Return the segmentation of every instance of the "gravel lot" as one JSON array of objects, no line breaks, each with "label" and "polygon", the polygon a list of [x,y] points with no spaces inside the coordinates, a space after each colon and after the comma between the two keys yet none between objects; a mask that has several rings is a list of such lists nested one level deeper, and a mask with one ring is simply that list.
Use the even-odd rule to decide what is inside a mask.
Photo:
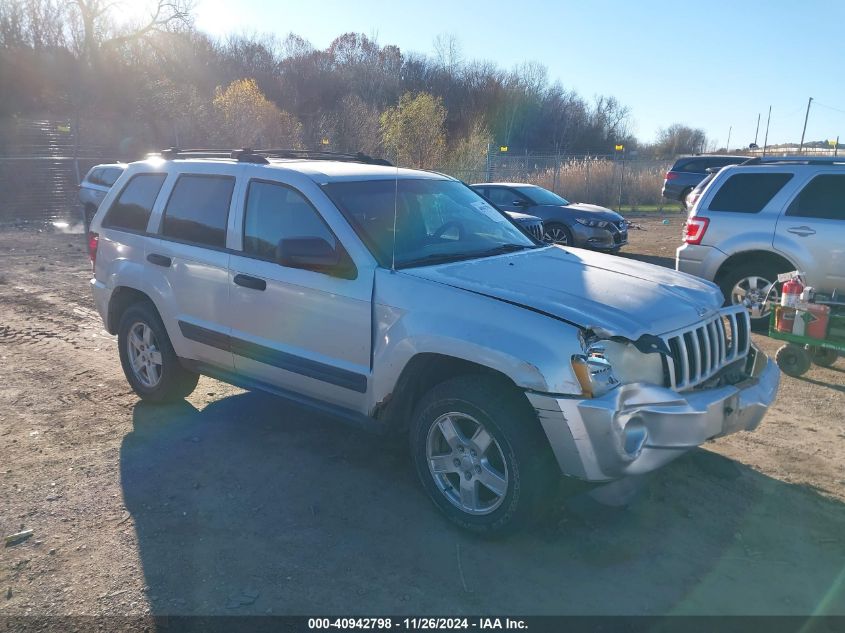
[{"label": "gravel lot", "polygon": [[[636,501],[623,509],[598,508],[581,499],[556,502],[557,510],[543,526],[505,541],[483,541],[460,533],[439,516],[417,484],[405,446],[369,436],[269,396],[249,393],[204,377],[188,402],[164,408],[140,404],[122,376],[114,338],[104,331],[87,289],[90,269],[81,236],[7,228],[0,239],[0,536],[32,528],[32,538],[0,550],[0,614],[424,614],[699,614],[845,614],[845,360],[832,369],[813,368],[802,380],[784,376],[777,401],[757,432],[721,439],[693,452],[652,476]],[[670,266],[681,223],[675,215],[666,226],[654,218],[641,219],[625,255]],[[773,354],[779,343],[755,337],[766,353]]]}]

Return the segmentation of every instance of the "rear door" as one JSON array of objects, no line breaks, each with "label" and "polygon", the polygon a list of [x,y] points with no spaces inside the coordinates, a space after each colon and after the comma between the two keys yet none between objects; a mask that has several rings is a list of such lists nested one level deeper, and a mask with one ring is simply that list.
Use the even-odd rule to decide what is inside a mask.
[{"label": "rear door", "polygon": [[236,181],[235,172],[219,173],[219,166],[215,169],[192,166],[198,171],[178,173],[160,217],[158,238],[150,240],[146,256],[150,273],[167,314],[163,315],[178,355],[230,370],[234,367],[228,339],[229,282],[228,277],[229,254],[226,247],[227,231],[230,209],[233,204]]},{"label": "rear door", "polygon": [[[331,205],[314,184],[291,177],[289,182],[249,179],[242,195],[242,219],[237,226],[242,234],[242,252],[231,254],[229,283],[232,347],[237,372],[264,383],[359,412],[367,412],[366,396],[371,365],[373,263],[352,260],[338,236],[344,233],[328,223],[339,218],[326,218],[316,204]],[[344,272],[291,267],[279,263],[277,247],[281,239],[316,239],[325,240],[332,248],[345,255],[352,267]]]},{"label": "rear door", "polygon": [[806,182],[778,219],[773,246],[794,261],[800,261],[805,269],[807,283],[818,290],[829,292],[835,289],[845,292],[845,172],[832,170],[816,172]]}]

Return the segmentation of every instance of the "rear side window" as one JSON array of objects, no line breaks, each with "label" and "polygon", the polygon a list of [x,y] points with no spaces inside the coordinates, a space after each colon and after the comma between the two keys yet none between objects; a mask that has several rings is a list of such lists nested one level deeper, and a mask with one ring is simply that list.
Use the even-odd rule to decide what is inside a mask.
[{"label": "rear side window", "polygon": [[100,182],[105,186],[111,187],[122,173],[122,170],[117,168],[104,168],[100,177]]},{"label": "rear side window", "polygon": [[86,178],[90,184],[98,185],[102,184],[101,176],[102,172],[102,168],[93,168]]},{"label": "rear side window", "polygon": [[313,207],[299,192],[282,185],[258,181],[254,181],[249,184],[244,221],[244,253],[272,261],[276,261],[276,247],[282,238],[300,238],[315,237],[325,239],[332,247],[336,247],[336,239]]},{"label": "rear side window", "polygon": [[216,247],[224,247],[228,214],[236,178],[227,176],[183,175],[177,180],[164,212],[162,234],[181,241]]},{"label": "rear side window", "polygon": [[793,176],[789,173],[746,173],[732,175],[726,180],[715,194],[708,207],[712,211],[719,211],[743,213],[759,213]]},{"label": "rear side window", "polygon": [[790,207],[787,213],[788,216],[841,220],[845,220],[845,175],[833,174],[824,174],[815,177],[808,183]]},{"label": "rear side window", "polygon": [[166,177],[162,172],[154,174],[138,174],[132,177],[112,204],[102,223],[105,228],[118,228],[139,231],[145,231],[153,206]]}]

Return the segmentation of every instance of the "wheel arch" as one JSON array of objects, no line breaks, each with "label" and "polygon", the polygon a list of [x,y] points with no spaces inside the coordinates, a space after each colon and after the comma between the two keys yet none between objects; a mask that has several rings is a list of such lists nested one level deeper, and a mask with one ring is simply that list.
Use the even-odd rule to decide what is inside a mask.
[{"label": "wheel arch", "polygon": [[526,406],[530,406],[528,400],[513,380],[501,371],[457,357],[438,353],[422,352],[412,357],[406,364],[399,376],[394,389],[376,406],[373,417],[386,423],[391,432],[402,432],[407,430],[414,408],[423,396],[436,385],[461,375],[483,375],[500,382],[525,400]]},{"label": "wheel arch", "polygon": [[122,316],[129,307],[140,302],[147,302],[151,304],[156,311],[161,316],[159,311],[151,297],[142,291],[128,286],[118,286],[113,291],[110,298],[108,308],[107,330],[111,335],[116,335]]},{"label": "wheel arch", "polygon": [[763,267],[768,265],[778,269],[783,268],[787,270],[794,270],[795,266],[791,261],[782,255],[771,251],[756,249],[755,250],[743,251],[730,255],[719,267],[714,278],[714,282],[720,285],[729,274],[738,268],[750,264],[759,264]]}]

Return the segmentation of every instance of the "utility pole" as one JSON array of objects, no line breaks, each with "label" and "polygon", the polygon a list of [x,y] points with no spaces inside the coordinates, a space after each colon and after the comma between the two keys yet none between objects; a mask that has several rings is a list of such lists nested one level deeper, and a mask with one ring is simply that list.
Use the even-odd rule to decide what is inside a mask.
[{"label": "utility pole", "polygon": [[758,113],[758,117],[756,129],[755,134],[754,143],[755,147],[757,144],[759,129],[760,121],[761,117],[761,113]]},{"label": "utility pole", "polygon": [[808,101],[807,109],[806,111],[804,124],[802,132],[799,150],[799,154],[803,154],[803,147],[805,135],[808,119],[810,108],[813,99],[811,96]]},{"label": "utility pole", "polygon": [[834,157],[837,157],[838,153],[839,137],[837,134],[835,149],[834,147]]},{"label": "utility pole", "polygon": [[727,139],[726,148],[726,149],[729,154],[730,150],[730,141],[732,130],[732,126],[729,126],[729,131]]},{"label": "utility pole", "polygon": [[771,110],[772,106],[770,104],[769,108],[767,120],[767,124],[765,134],[764,141],[763,156],[766,157],[767,141],[769,131],[769,127],[771,116]]}]

